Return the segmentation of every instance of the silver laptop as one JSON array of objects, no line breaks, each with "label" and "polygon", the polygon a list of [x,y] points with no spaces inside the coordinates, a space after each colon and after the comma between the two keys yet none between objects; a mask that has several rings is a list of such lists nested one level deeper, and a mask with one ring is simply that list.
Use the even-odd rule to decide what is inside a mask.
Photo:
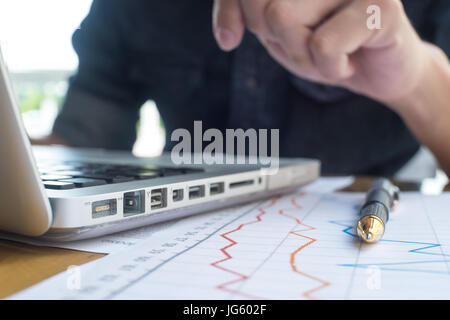
[{"label": "silver laptop", "polygon": [[270,175],[258,165],[186,165],[181,167],[173,164],[168,154],[153,158],[135,158],[130,153],[100,150],[67,148],[55,146],[49,147],[31,147],[14,96],[3,59],[0,53],[0,231],[56,241],[65,241],[89,238],[207,211],[267,197],[295,189],[316,179],[320,171],[320,161],[305,159],[280,159],[278,173]]}]

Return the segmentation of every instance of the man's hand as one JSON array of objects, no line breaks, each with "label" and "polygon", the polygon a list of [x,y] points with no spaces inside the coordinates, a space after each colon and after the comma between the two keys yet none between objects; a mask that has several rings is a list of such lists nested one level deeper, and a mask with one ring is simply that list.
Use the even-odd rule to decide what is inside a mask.
[{"label": "man's hand", "polygon": [[[384,103],[399,114],[420,142],[432,151],[446,172],[450,177],[450,143],[446,137],[450,137],[450,66],[448,58],[442,50],[421,40],[406,15],[400,0],[214,0],[213,21],[214,34],[221,48],[228,51],[237,47],[241,43],[245,27],[254,33],[272,56],[276,60],[295,75],[317,82],[344,87],[358,93],[363,94]],[[369,18],[368,7],[377,6],[381,14],[381,29],[371,29],[367,23]]]},{"label": "man's hand", "polygon": [[[297,76],[317,82],[343,87],[386,103],[400,99],[410,94],[419,85],[427,66],[430,54],[429,48],[418,36],[406,15],[400,0],[220,0],[214,0],[213,21],[214,34],[220,47],[224,50],[232,50],[241,43],[245,27],[253,32],[275,60]],[[367,11],[371,5],[379,6],[381,15],[381,29],[370,29],[367,23],[370,16]]]}]

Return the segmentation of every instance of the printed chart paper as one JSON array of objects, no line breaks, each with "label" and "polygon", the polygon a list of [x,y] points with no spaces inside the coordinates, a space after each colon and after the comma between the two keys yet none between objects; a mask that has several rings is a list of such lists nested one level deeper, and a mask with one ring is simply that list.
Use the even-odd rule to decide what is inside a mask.
[{"label": "printed chart paper", "polygon": [[355,226],[359,207],[366,194],[300,192],[236,209],[190,217],[155,235],[147,241],[82,266],[73,268],[11,297],[17,299],[255,299],[450,299],[450,195],[424,196],[418,193],[402,193],[400,204],[391,215],[383,239],[377,244],[362,244],[355,235]]}]

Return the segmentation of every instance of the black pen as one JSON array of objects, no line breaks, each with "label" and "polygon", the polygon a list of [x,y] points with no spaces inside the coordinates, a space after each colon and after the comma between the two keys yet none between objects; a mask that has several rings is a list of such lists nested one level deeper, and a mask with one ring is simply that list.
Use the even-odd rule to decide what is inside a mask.
[{"label": "black pen", "polygon": [[359,237],[366,243],[376,243],[383,235],[385,230],[385,226],[389,219],[390,210],[395,206],[399,199],[399,188],[391,183],[388,179],[381,178],[374,181],[371,185],[367,194],[365,202],[360,210],[360,217],[357,224],[357,232]]}]

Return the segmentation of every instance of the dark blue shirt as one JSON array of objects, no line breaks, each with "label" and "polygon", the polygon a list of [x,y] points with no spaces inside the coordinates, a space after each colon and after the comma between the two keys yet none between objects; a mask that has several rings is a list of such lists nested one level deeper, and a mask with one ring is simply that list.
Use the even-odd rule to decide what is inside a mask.
[{"label": "dark blue shirt", "polygon": [[[73,45],[79,57],[79,69],[72,78],[63,108],[56,121],[53,130],[74,146],[130,150],[136,138],[136,125],[140,106],[149,98],[156,102],[167,132],[166,151],[171,149],[170,133],[177,128],[185,128],[192,131],[194,120],[203,120],[203,130],[210,128],[280,129],[280,155],[284,157],[308,157],[321,159],[324,173],[392,175],[418,151],[419,145],[398,116],[380,103],[340,88],[326,86],[305,81],[292,75],[273,60],[252,34],[247,33],[241,46],[231,53],[222,52],[216,44],[211,31],[212,0],[141,0],[95,0],[89,14],[73,36]],[[403,0],[405,9],[416,29],[425,40],[435,43],[450,54],[450,0]]]}]

